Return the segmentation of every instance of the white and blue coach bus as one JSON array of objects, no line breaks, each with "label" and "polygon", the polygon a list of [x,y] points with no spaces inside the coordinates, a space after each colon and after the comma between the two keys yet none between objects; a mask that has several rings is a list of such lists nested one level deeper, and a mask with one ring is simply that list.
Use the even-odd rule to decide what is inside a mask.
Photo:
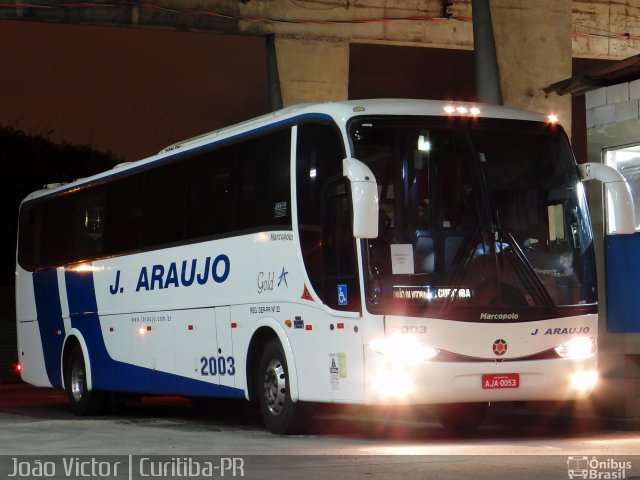
[{"label": "white and blue coach bus", "polygon": [[457,429],[473,429],[481,422],[489,402],[579,399],[588,395],[597,381],[597,291],[592,230],[578,167],[561,126],[541,115],[494,106],[406,100],[366,100],[296,106],[168,147],[156,155],[97,175],[30,193],[20,207],[16,276],[18,339],[22,379],[33,385],[66,389],[73,410],[80,415],[99,413],[112,392],[199,397],[241,397],[259,402],[267,429],[275,433],[292,433],[304,423],[308,403],[436,405],[442,424]]}]

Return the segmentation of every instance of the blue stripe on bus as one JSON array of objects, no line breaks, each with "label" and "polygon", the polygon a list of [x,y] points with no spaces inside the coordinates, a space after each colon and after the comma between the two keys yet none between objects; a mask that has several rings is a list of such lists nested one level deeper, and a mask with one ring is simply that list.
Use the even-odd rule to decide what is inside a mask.
[{"label": "blue stripe on bus", "polygon": [[172,394],[193,396],[245,397],[243,390],[221,385],[217,385],[147,368],[137,366],[114,360],[110,356],[106,348],[97,311],[93,274],[89,272],[80,272],[66,270],[65,276],[71,321],[71,325],[82,333],[86,343],[92,371],[92,388],[98,390],[158,394]]},{"label": "blue stripe on bus", "polygon": [[38,324],[43,352],[46,372],[52,386],[58,388],[62,387],[62,378],[60,368],[60,363],[64,334],[64,330],[58,285],[57,272],[53,269],[34,272],[32,276]]}]

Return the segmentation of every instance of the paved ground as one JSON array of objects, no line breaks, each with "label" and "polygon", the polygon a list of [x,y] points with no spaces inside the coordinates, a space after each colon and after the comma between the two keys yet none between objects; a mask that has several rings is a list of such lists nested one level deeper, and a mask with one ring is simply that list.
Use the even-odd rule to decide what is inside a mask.
[{"label": "paved ground", "polygon": [[[116,414],[90,418],[76,417],[70,412],[63,392],[20,385],[0,385],[0,479],[11,473],[17,464],[30,471],[36,460],[53,462],[58,478],[82,478],[64,475],[64,462],[72,459],[120,462],[124,465],[135,466],[131,475],[124,469],[107,478],[143,478],[154,475],[150,470],[153,461],[179,470],[181,459],[198,459],[232,467],[234,461],[243,463],[246,478],[281,478],[330,479],[425,478],[452,479],[470,475],[479,479],[519,478],[568,478],[568,460],[576,465],[595,459],[600,462],[600,476],[586,478],[640,478],[640,430],[629,424],[624,429],[590,415],[586,406],[574,417],[553,414],[553,405],[536,406],[502,405],[493,409],[486,423],[472,436],[461,438],[444,431],[429,412],[385,411],[366,409],[321,409],[316,412],[316,424],[311,434],[294,436],[273,436],[265,430],[256,409],[244,405],[226,413],[202,414],[194,410],[188,400],[176,397],[150,398],[128,405]],[[616,462],[631,462],[630,468],[624,463],[624,477],[611,477],[613,473],[621,474]],[[164,478],[184,478],[188,476],[161,472]],[[579,479],[584,470],[576,470]]]}]

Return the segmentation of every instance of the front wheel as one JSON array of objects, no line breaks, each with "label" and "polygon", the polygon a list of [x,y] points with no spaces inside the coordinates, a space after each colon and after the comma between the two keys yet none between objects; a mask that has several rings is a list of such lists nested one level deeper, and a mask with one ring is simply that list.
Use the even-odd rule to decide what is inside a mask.
[{"label": "front wheel", "polygon": [[478,428],[486,416],[488,409],[488,403],[457,403],[453,404],[441,404],[436,407],[436,414],[441,424],[447,429],[459,434],[469,433]]},{"label": "front wheel", "polygon": [[289,374],[286,359],[282,345],[278,339],[273,339],[267,343],[262,354],[257,377],[258,394],[261,412],[266,426],[271,433],[278,434],[287,434],[298,433],[302,431],[306,423],[302,403],[291,401],[289,386]]},{"label": "front wheel", "polygon": [[87,384],[87,375],[83,353],[80,345],[76,345],[71,351],[69,355],[65,372],[65,386],[71,407],[72,411],[77,415],[81,416],[96,415],[101,413],[105,410],[107,396],[104,392],[90,391]]}]

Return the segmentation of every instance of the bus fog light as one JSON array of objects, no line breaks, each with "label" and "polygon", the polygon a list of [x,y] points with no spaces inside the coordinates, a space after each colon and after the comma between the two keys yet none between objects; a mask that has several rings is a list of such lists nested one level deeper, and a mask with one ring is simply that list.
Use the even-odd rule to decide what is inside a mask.
[{"label": "bus fog light", "polygon": [[555,350],[561,357],[575,359],[585,359],[591,357],[595,352],[597,347],[596,338],[592,337],[581,336],[572,339],[556,347]]},{"label": "bus fog light", "polygon": [[578,371],[573,374],[572,381],[573,387],[578,390],[585,391],[591,390],[594,388],[598,381],[599,376],[597,371]]},{"label": "bus fog light", "polygon": [[384,370],[375,375],[374,374],[372,383],[375,390],[380,394],[391,397],[397,397],[401,398],[407,396],[414,388],[414,384],[412,379],[406,372],[400,371]]},{"label": "bus fog light", "polygon": [[414,365],[422,361],[431,360],[438,355],[439,350],[433,347],[420,343],[414,336],[397,334],[385,339],[374,340],[371,344],[371,349],[380,354],[385,356],[387,361],[402,365]]}]

